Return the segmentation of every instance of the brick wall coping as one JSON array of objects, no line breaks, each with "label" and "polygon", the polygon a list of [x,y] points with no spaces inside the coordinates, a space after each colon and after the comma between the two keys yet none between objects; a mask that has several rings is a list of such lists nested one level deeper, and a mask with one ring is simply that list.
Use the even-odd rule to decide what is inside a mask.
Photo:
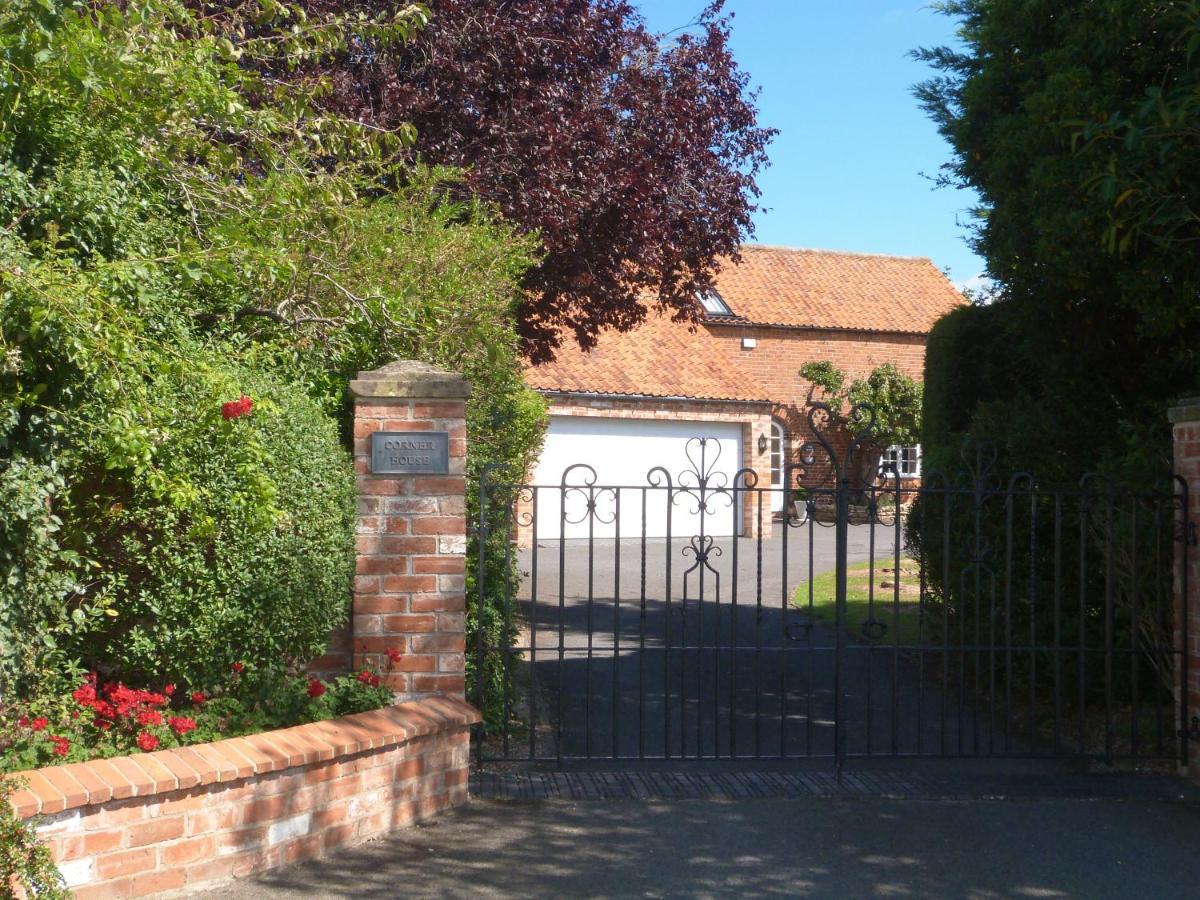
[{"label": "brick wall coping", "polygon": [[464,399],[470,396],[470,386],[460,375],[414,360],[399,360],[375,370],[359,372],[358,378],[351,381],[349,387],[351,395],[360,399],[388,399],[411,398],[442,399]]},{"label": "brick wall coping", "polygon": [[240,779],[404,743],[423,736],[478,723],[481,715],[462,699],[439,695],[354,715],[208,743],[141,754],[49,767],[10,774],[5,779],[23,778],[27,784],[8,798],[20,818],[58,813],[65,810],[133,797],[141,797]]},{"label": "brick wall coping", "polygon": [[1175,406],[1169,409],[1168,415],[1170,423],[1179,423],[1200,421],[1200,397],[1180,398]]}]

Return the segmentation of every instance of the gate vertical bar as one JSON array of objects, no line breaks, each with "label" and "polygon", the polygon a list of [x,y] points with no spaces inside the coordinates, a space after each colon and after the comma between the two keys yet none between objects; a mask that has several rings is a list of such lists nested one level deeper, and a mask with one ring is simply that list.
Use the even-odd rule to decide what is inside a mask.
[{"label": "gate vertical bar", "polygon": [[538,686],[537,681],[537,648],[538,638],[537,625],[538,603],[538,543],[537,539],[538,517],[538,487],[530,486],[531,514],[529,524],[532,536],[531,541],[532,558],[531,562],[530,603],[530,667],[530,692],[529,757],[532,761],[537,755],[538,710],[537,705]]},{"label": "gate vertical bar", "polygon": [[[1165,497],[1155,497],[1153,509],[1155,560],[1155,576],[1154,597],[1159,598],[1164,596],[1163,573],[1163,524],[1164,514],[1168,517],[1168,540],[1172,539],[1170,533],[1174,526],[1173,520],[1174,510],[1168,505],[1168,511],[1164,513]],[[1159,701],[1154,703],[1155,719],[1155,751],[1159,756],[1163,755],[1164,726],[1163,713],[1163,703]],[[1176,712],[1173,687],[1170,711],[1173,716]],[[1171,616],[1175,615],[1174,601],[1168,611]],[[1170,623],[1173,629],[1177,626],[1173,618]],[[1174,579],[1174,569],[1170,574]],[[1173,543],[1170,549],[1174,552]]]},{"label": "gate vertical bar", "polygon": [[558,764],[562,766],[563,756],[563,736],[564,698],[565,692],[563,684],[566,629],[565,628],[565,579],[566,517],[566,478],[565,473],[559,489],[559,514],[558,607],[558,637],[556,677],[556,755]]},{"label": "gate vertical bar", "polygon": [[[506,627],[501,633],[501,645],[498,649],[501,661],[502,683],[502,752],[505,759],[509,759],[510,753],[512,696],[510,689],[510,682],[512,677],[513,655],[512,643]],[[508,531],[511,524],[510,511],[518,499],[515,494],[512,498],[505,496],[504,549],[504,567],[502,596],[504,604],[504,624],[515,621],[513,606],[512,552],[513,542]]]},{"label": "gate vertical bar", "polygon": [[737,689],[738,643],[738,563],[739,535],[743,530],[744,512],[739,505],[739,499],[744,506],[745,498],[743,481],[743,493],[739,495],[739,474],[734,476],[732,510],[733,517],[732,538],[731,593],[730,601],[731,633],[729,708],[728,720],[729,726],[729,759],[737,758],[736,746],[737,714],[736,701]]},{"label": "gate vertical bar", "polygon": [[614,586],[613,590],[614,640],[613,650],[611,727],[612,731],[612,755],[614,759],[619,758],[620,718],[618,711],[620,694],[619,683],[621,654],[620,637],[620,609],[621,527],[621,488],[617,486],[614,490],[615,497],[614,532]]},{"label": "gate vertical bar", "polygon": [[[894,546],[893,599],[893,644],[891,702],[891,755],[899,755],[899,722],[898,701],[899,679],[900,636],[901,559],[902,543],[902,506],[901,484],[898,471],[894,475],[895,494],[894,499],[894,529],[893,542]],[[920,703],[919,697],[916,705],[919,711]]]},{"label": "gate vertical bar", "polygon": [[846,753],[843,714],[842,681],[843,677],[847,584],[849,478],[847,474],[850,462],[847,458],[846,469],[839,473],[836,498],[835,552],[836,565],[834,676],[834,749],[837,780],[841,783]]},{"label": "gate vertical bar", "polygon": [[779,639],[780,647],[778,653],[779,679],[779,758],[786,757],[788,706],[788,690],[787,679],[789,655],[787,644],[787,619],[788,615],[787,600],[789,579],[788,574],[788,512],[785,504],[782,523],[783,537],[781,552],[780,624],[781,634]]},{"label": "gate vertical bar", "polygon": [[[763,496],[761,492],[756,496],[756,525],[758,537],[756,547],[756,588],[755,631],[754,682],[754,757],[761,757],[761,698],[762,676],[762,629],[763,607],[762,599],[763,581],[763,550],[762,527]],[[786,547],[787,534],[785,529],[783,538]],[[786,530],[786,511],[784,526]]]},{"label": "gate vertical bar", "polygon": [[1038,500],[1035,485],[1030,483],[1030,532],[1028,586],[1030,614],[1029,652],[1028,719],[1031,732],[1030,750],[1032,755],[1037,755],[1037,731],[1032,725],[1036,720],[1036,696],[1038,669],[1037,662],[1037,554]]},{"label": "gate vertical bar", "polygon": [[[871,624],[872,630],[875,620],[875,573],[877,500],[875,486],[871,485],[867,497],[868,559],[867,566],[868,582],[867,615],[866,622]],[[875,656],[875,644],[873,629],[864,646],[859,648],[865,660],[865,751],[868,756],[873,755],[873,719],[874,705],[872,673]]]},{"label": "gate vertical bar", "polygon": [[647,555],[647,488],[643,486],[641,490],[640,576],[639,648],[638,661],[638,758],[645,758],[645,666],[646,644],[647,604],[646,587]]},{"label": "gate vertical bar", "polygon": [[671,701],[670,676],[672,593],[672,508],[674,501],[671,483],[668,479],[666,491],[666,534],[665,557],[665,590],[663,674],[664,710],[663,720],[664,736],[664,758],[671,758],[671,722],[670,705]]},{"label": "gate vertical bar", "polygon": [[1062,524],[1063,514],[1063,499],[1061,493],[1055,491],[1054,498],[1053,578],[1053,638],[1054,724],[1053,749],[1055,756],[1061,752],[1062,742],[1062,642],[1061,635],[1062,613],[1062,587],[1063,567],[1062,552],[1063,530]]},{"label": "gate vertical bar", "polygon": [[[485,637],[486,633],[484,612],[485,598],[485,570],[486,542],[488,534],[487,515],[487,479],[490,472],[486,467],[481,475],[479,497],[479,517],[477,535],[478,550],[476,596],[476,701],[477,707],[481,712],[485,711],[484,697]],[[477,745],[477,761],[482,762],[483,756],[483,747],[487,733],[486,714],[480,728],[480,739]]]},{"label": "gate vertical bar", "polygon": [[1181,507],[1178,538],[1180,565],[1180,589],[1181,593],[1180,608],[1181,651],[1180,676],[1180,752],[1182,764],[1187,767],[1190,761],[1189,748],[1191,725],[1189,704],[1190,664],[1191,647],[1189,633],[1190,619],[1189,596],[1190,591],[1188,554],[1192,539],[1191,507],[1188,482],[1183,477],[1176,475]]},{"label": "gate vertical bar", "polygon": [[594,603],[595,550],[596,494],[595,485],[589,485],[587,513],[588,519],[588,562],[586,620],[586,653],[584,699],[584,735],[585,757],[590,759],[592,755],[592,719],[591,715],[592,685],[592,668],[594,633],[593,621]]},{"label": "gate vertical bar", "polygon": [[1105,725],[1105,763],[1111,766],[1113,757],[1114,647],[1114,586],[1115,570],[1113,536],[1116,498],[1113,485],[1109,481],[1107,495],[1105,526],[1105,575],[1104,625],[1105,655],[1104,661]]},{"label": "gate vertical bar", "polygon": [[1138,731],[1139,727],[1139,670],[1138,635],[1139,619],[1138,596],[1139,589],[1138,570],[1138,543],[1137,539],[1140,499],[1137,493],[1132,493],[1132,518],[1130,558],[1133,562],[1131,567],[1130,612],[1130,643],[1132,699],[1131,720],[1131,752],[1134,758],[1138,757],[1140,743]]},{"label": "gate vertical bar", "polygon": [[[808,535],[807,550],[807,620],[805,630],[805,646],[806,674],[808,685],[806,704],[806,728],[805,755],[811,757],[813,753],[813,721],[814,715],[815,671],[813,643],[813,634],[815,618],[814,602],[815,598],[814,573],[815,547],[815,522],[811,511],[806,505],[807,531]],[[785,505],[784,522],[784,539],[787,540],[787,511]]]}]

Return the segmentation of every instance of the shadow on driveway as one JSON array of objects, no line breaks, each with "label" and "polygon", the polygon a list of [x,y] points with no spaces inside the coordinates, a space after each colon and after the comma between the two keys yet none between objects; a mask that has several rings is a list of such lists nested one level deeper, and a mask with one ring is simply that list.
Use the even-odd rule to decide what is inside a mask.
[{"label": "shadow on driveway", "polygon": [[648,803],[633,801],[513,803],[479,800],[432,823],[329,858],[207,894],[215,898],[552,897],[757,896],[1043,898],[1193,897],[1200,874],[1200,813],[1195,806],[1151,800],[1056,800],[1021,801],[767,800]]}]

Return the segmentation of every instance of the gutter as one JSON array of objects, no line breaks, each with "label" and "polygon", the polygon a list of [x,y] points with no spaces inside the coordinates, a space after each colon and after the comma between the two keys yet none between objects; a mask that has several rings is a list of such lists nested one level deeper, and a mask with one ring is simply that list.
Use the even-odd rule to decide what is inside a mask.
[{"label": "gutter", "polygon": [[775,405],[775,401],[767,399],[724,399],[689,396],[660,395],[563,390],[533,387],[532,389],[545,396],[562,397],[579,397],[583,398],[622,401],[629,400],[669,402],[694,402],[737,405]]}]

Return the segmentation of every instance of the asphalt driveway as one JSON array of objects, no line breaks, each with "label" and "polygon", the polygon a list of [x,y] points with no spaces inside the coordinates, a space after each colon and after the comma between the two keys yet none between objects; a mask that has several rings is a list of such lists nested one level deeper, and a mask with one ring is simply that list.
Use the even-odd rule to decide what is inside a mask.
[{"label": "asphalt driveway", "polygon": [[[834,528],[813,522],[796,529],[777,526],[768,540],[717,538],[709,548],[687,540],[542,541],[518,560],[524,576],[515,601],[523,630],[514,659],[527,693],[515,700],[528,720],[540,723],[518,739],[518,755],[578,757],[831,755],[834,749],[835,629],[790,606],[797,585],[836,567]],[[841,695],[844,732],[854,752],[928,752],[938,747],[976,752],[987,735],[960,697],[948,702],[925,684],[919,668],[938,664],[930,655],[914,664],[885,648],[854,644],[846,652]],[[875,557],[881,569],[895,564],[896,529],[850,525],[848,554],[851,564]],[[879,597],[884,616],[891,597]]]},{"label": "asphalt driveway", "polygon": [[1191,898],[1200,879],[1200,810],[1193,804],[1152,799],[1084,800],[1079,799],[932,801],[872,799],[803,801],[762,799],[741,801],[473,802],[433,823],[328,858],[205,894],[215,900],[281,900],[285,898],[498,897],[901,897],[1008,898]]},{"label": "asphalt driveway", "polygon": [[[518,565],[523,575],[520,597],[527,600],[535,589],[539,603],[556,603],[561,595],[565,600],[613,596],[618,589],[622,599],[657,598],[665,597],[669,567],[672,597],[681,597],[686,588],[693,598],[700,592],[700,568],[704,568],[704,594],[709,600],[719,592],[724,603],[754,604],[758,598],[775,605],[802,582],[835,568],[835,527],[812,522],[798,528],[787,528],[776,522],[771,537],[763,539],[722,537],[715,538],[705,566],[698,568],[690,536],[678,537],[669,542],[661,538],[586,541],[579,539],[541,541],[519,552]],[[851,565],[874,557],[884,565],[895,556],[895,528],[879,525],[848,525],[848,560]]]}]

